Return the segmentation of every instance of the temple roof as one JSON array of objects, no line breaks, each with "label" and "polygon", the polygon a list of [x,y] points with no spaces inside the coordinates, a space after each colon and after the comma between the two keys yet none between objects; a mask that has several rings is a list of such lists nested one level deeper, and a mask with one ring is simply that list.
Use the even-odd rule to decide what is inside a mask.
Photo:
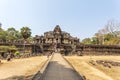
[{"label": "temple roof", "polygon": [[54,27],[54,32],[61,32],[61,29],[59,25],[56,25],[55,29]]}]

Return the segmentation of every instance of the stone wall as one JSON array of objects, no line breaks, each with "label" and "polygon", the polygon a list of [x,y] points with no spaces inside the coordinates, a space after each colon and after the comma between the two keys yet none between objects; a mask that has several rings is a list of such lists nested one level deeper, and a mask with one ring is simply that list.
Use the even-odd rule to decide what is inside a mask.
[{"label": "stone wall", "polygon": [[110,46],[106,45],[77,45],[76,48],[76,52],[80,51],[82,54],[83,55],[120,55],[120,46],[108,45]]}]

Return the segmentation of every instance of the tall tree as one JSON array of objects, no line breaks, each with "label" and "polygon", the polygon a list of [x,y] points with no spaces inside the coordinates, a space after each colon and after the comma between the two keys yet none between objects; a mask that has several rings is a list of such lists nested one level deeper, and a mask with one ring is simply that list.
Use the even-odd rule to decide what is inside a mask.
[{"label": "tall tree", "polygon": [[8,35],[7,38],[12,41],[14,41],[16,38],[16,34],[17,30],[16,32],[15,28],[11,27],[12,28],[8,28],[7,31]]},{"label": "tall tree", "polygon": [[0,40],[5,41],[6,41],[7,35],[8,35],[6,31],[2,30],[0,30]]},{"label": "tall tree", "polygon": [[113,20],[109,20],[106,25],[105,25],[103,29],[98,30],[98,31],[95,35],[98,39],[100,44],[104,44],[104,40],[107,40],[105,38],[107,33],[108,34],[113,35],[114,39],[119,33],[118,32],[120,29],[120,23],[115,20],[111,19]]},{"label": "tall tree", "polygon": [[118,21],[111,19],[113,20],[109,20],[105,26],[105,28],[103,29],[105,29],[107,33],[111,33],[115,38],[117,34],[115,33],[120,30],[120,23]]},{"label": "tall tree", "polygon": [[22,38],[22,36],[19,31],[18,32],[15,28],[11,27],[12,28],[8,28],[7,31],[9,35],[8,35],[11,39],[18,40]]},{"label": "tall tree", "polygon": [[[101,44],[99,45],[104,44],[104,35],[101,31],[100,29],[96,34],[95,32],[95,38],[98,38],[95,40],[98,40],[98,43],[96,44]],[[93,37],[93,39],[94,39],[94,38]]]},{"label": "tall tree", "polygon": [[21,34],[25,40],[26,39],[29,38],[31,35],[31,29],[28,27],[22,27],[21,30]]},{"label": "tall tree", "polygon": [[25,52],[25,43],[26,39],[30,37],[31,35],[31,29],[28,27],[22,27],[20,32],[24,39],[24,44],[23,49],[24,47],[24,54]]}]

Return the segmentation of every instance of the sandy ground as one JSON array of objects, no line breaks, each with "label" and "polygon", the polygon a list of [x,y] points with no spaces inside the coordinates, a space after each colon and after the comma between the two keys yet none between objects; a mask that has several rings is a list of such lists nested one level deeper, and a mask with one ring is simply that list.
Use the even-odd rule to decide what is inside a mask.
[{"label": "sandy ground", "polygon": [[120,66],[114,66],[116,67],[112,66],[111,68],[105,67],[101,65],[96,63],[95,65],[90,64],[89,61],[94,60],[94,61],[99,60],[110,60],[118,62],[120,62],[120,56],[81,56],[83,57],[75,56],[67,56],[69,57],[65,57],[72,65],[79,73],[85,76],[87,80],[120,80]]},{"label": "sandy ground", "polygon": [[3,79],[9,79],[11,77],[19,76],[17,77],[21,76],[25,76],[34,75],[39,69],[40,71],[40,69],[47,59],[47,57],[45,56],[38,56],[36,57],[27,58],[21,59],[14,59],[8,62],[6,60],[2,60],[2,63],[0,63],[0,80]]}]

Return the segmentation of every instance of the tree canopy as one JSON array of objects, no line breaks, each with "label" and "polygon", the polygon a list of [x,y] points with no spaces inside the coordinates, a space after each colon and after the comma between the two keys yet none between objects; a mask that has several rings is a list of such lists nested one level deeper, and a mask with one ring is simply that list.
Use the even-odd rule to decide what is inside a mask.
[{"label": "tree canopy", "polygon": [[82,43],[87,44],[91,44],[106,45],[119,45],[120,43],[120,22],[119,22],[115,20],[109,20],[106,24],[105,26],[104,24],[104,27],[102,29],[98,30],[99,31],[95,33],[94,37],[90,38],[86,38],[82,40]]},{"label": "tree canopy", "polygon": [[26,39],[29,38],[31,35],[31,29],[28,27],[22,27],[21,30],[21,34],[25,40]]},{"label": "tree canopy", "polygon": [[[31,29],[29,27],[22,27],[19,32],[19,31],[12,27],[8,28],[7,30],[5,30],[0,27],[0,40],[5,41],[7,40],[7,41],[10,41],[12,42],[16,40],[20,40],[24,38],[25,39],[29,38],[28,40],[32,40],[32,36],[31,36]],[[30,37],[30,38],[29,37]]]}]

